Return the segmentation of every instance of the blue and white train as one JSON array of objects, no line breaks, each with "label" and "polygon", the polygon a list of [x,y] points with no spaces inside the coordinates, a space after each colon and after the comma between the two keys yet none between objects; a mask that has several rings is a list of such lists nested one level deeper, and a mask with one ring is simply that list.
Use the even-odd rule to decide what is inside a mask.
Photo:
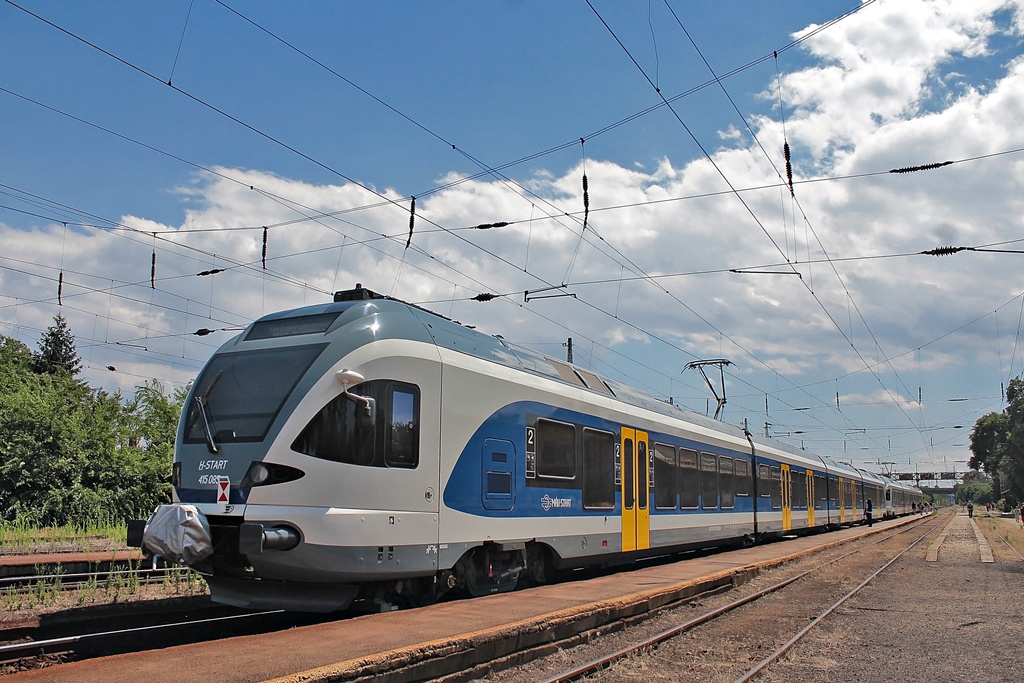
[{"label": "blue and white train", "polygon": [[206,364],[190,391],[178,430],[173,471],[174,503],[159,507],[147,523],[133,525],[134,542],[150,553],[191,565],[205,575],[214,601],[241,606],[316,611],[341,610],[357,600],[384,605],[433,599],[454,588],[477,596],[548,580],[559,569],[620,563],[700,547],[749,543],[764,538],[863,522],[868,499],[876,517],[906,514],[923,498],[919,489],[768,440],[657,399],[608,378],[471,329],[433,313],[359,287],[335,294],[334,302],[266,315],[219,349]]}]

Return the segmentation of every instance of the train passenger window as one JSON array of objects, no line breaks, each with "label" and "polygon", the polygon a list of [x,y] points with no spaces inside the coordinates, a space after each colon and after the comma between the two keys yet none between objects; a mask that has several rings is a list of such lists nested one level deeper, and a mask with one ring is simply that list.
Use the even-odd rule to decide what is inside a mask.
[{"label": "train passenger window", "polygon": [[700,458],[701,480],[701,505],[702,509],[714,509],[718,507],[718,492],[719,488],[717,459],[715,455],[707,453],[701,453]]},{"label": "train passenger window", "polygon": [[655,506],[659,509],[675,509],[677,493],[676,486],[676,472],[675,449],[671,444],[655,443],[654,448],[654,474]]},{"label": "train passenger window", "polygon": [[772,466],[770,469],[771,483],[770,491],[772,507],[774,509],[781,509],[782,505],[782,494],[781,473],[780,468],[776,466]]},{"label": "train passenger window", "polygon": [[614,460],[615,438],[613,434],[590,429],[583,429],[583,502],[584,508],[595,509],[610,509],[614,507],[616,489],[614,476],[615,464]]},{"label": "train passenger window", "polygon": [[536,455],[538,476],[565,479],[575,479],[576,468],[575,447],[575,427],[570,424],[538,419],[536,427],[537,448]]},{"label": "train passenger window", "polygon": [[680,449],[678,453],[678,464],[677,481],[679,490],[680,504],[683,509],[694,509],[698,507],[699,493],[699,481],[697,461],[697,454],[694,450]]},{"label": "train passenger window", "polygon": [[792,478],[792,490],[791,509],[798,509],[806,508],[808,495],[807,490],[807,476],[805,471],[793,469]]},{"label": "train passenger window", "polygon": [[815,491],[815,498],[814,505],[815,509],[825,509],[825,504],[828,497],[828,489],[826,483],[825,477],[817,474],[814,479]]},{"label": "train passenger window", "polygon": [[735,478],[736,488],[735,492],[737,496],[749,496],[751,492],[749,469],[749,463],[745,460],[736,459],[735,464]]},{"label": "train passenger window", "polygon": [[418,463],[418,408],[419,398],[417,389],[409,385],[396,385],[389,386],[388,390],[387,413],[385,423],[385,462],[388,466],[395,467],[415,468]]},{"label": "train passenger window", "polygon": [[734,507],[735,485],[735,481],[733,465],[733,459],[724,456],[719,458],[719,476],[721,503],[722,509],[729,509]]},{"label": "train passenger window", "polygon": [[770,497],[772,491],[770,470],[768,465],[764,464],[758,464],[758,487],[759,497]]}]

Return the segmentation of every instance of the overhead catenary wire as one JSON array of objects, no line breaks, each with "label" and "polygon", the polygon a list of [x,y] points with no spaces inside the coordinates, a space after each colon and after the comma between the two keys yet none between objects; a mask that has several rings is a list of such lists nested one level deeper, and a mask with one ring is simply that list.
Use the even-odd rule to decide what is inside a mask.
[{"label": "overhead catenary wire", "polygon": [[[710,162],[713,167],[765,235],[780,254],[786,259],[785,254],[752,209],[743,198],[740,193],[736,191],[732,183],[714,159],[699,141],[691,130],[671,105],[667,105],[676,120],[694,143],[698,146],[706,160]],[[660,90],[636,60],[625,45],[589,0],[587,4],[600,21],[661,99],[665,99]],[[825,305],[808,283],[801,279],[805,288],[814,300],[857,355],[865,367],[869,367],[869,363],[851,339],[834,318]],[[912,418],[906,413],[897,397],[893,395],[879,376],[872,372],[881,388],[891,396],[894,404],[904,415],[910,423],[914,423]],[[853,302],[861,320],[875,344],[876,348],[880,348],[877,339],[871,330],[855,302]],[[832,268],[834,273],[847,293],[848,298],[852,303],[852,297],[841,277],[833,264]],[[683,32],[689,37],[674,11],[669,8]],[[704,62],[715,77],[716,82],[722,84],[705,59]],[[899,378],[899,374],[894,367],[890,366],[891,371]],[[823,252],[828,253],[818,238],[818,243]],[[691,42],[700,55],[700,50],[691,39]],[[765,153],[771,164],[771,155]],[[741,117],[746,125],[745,116]],[[805,225],[809,223],[805,216]],[[753,136],[753,131],[747,126]],[[733,98],[729,97],[731,103]]]}]

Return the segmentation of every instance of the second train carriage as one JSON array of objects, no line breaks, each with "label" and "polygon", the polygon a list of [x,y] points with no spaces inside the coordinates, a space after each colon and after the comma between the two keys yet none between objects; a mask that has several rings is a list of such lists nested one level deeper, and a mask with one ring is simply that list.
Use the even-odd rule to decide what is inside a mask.
[{"label": "second train carriage", "polygon": [[544,581],[554,569],[616,563],[703,546],[737,543],[861,522],[867,497],[878,514],[900,514],[921,496],[917,489],[774,442],[651,397],[624,384],[472,330],[417,307],[358,288],[336,294],[335,302],[265,316],[216,351],[192,386],[179,428],[173,474],[175,504],[158,508],[139,540],[148,552],[191,564],[206,574],[214,600],[237,605],[325,611],[339,609],[357,599],[382,601],[434,596],[457,586],[475,595],[512,589],[522,581]]}]

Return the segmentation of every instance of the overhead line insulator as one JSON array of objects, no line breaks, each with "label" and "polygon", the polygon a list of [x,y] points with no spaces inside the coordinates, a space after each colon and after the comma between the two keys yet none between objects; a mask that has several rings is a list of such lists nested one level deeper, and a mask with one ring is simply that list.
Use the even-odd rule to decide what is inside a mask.
[{"label": "overhead line insulator", "polygon": [[920,252],[920,254],[925,255],[939,256],[950,255],[966,250],[971,250],[971,247],[960,247],[949,246],[945,247],[938,247],[933,249]]},{"label": "overhead line insulator", "polygon": [[950,165],[954,162],[947,160],[947,161],[935,163],[916,166],[896,168],[889,171],[889,173],[902,174],[939,168],[945,166]]},{"label": "overhead line insulator", "polygon": [[411,199],[410,213],[409,224],[409,231],[407,243],[404,248],[408,249],[411,244],[411,240],[413,235],[415,217],[416,199],[414,195]]}]

